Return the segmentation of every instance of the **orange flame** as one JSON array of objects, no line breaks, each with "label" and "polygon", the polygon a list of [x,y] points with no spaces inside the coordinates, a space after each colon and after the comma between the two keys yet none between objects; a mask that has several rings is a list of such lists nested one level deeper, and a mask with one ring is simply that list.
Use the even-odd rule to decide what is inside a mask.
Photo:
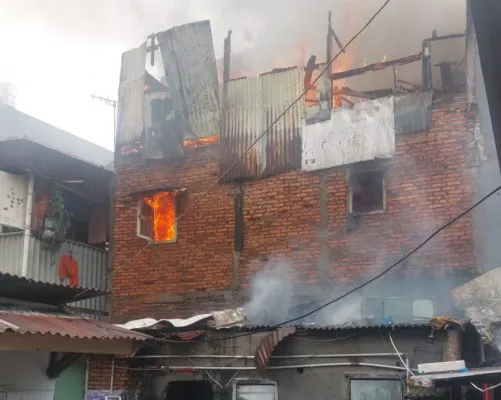
[{"label": "orange flame", "polygon": [[153,241],[172,241],[176,239],[176,228],[177,220],[176,222],[175,202],[176,192],[157,192],[153,196],[144,198],[144,202],[150,206],[153,211]]},{"label": "orange flame", "polygon": [[216,135],[193,139],[188,139],[183,141],[184,147],[187,148],[197,148],[199,147],[208,145],[218,143],[220,139],[220,135],[216,133]]}]

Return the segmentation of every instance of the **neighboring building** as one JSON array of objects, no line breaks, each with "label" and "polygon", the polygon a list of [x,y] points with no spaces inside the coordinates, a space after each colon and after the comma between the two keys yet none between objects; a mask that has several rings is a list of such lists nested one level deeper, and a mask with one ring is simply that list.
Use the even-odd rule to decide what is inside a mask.
[{"label": "neighboring building", "polygon": [[[42,282],[68,284],[85,288],[105,289],[108,258],[107,243],[109,239],[110,201],[111,185],[114,179],[113,162],[113,153],[109,151],[23,113],[8,105],[0,105],[0,272],[27,278]],[[85,313],[101,315],[106,312],[104,297],[77,303]]]},{"label": "neighboring building", "polygon": [[[293,104],[325,64],[279,69],[255,77],[231,80],[227,69],[219,89],[209,23],[205,21],[177,27],[157,35],[170,92],[145,89],[146,44],[122,55],[116,158],[117,177],[114,228],[114,273],[110,314],[114,324],[139,319],[171,319],[156,326],[168,342],[185,338],[186,328],[178,318],[243,306],[250,337],[267,329],[280,336],[282,322],[292,320],[300,334],[323,326],[333,342],[346,328],[352,336],[369,330],[372,338],[362,341],[352,339],[331,345],[317,345],[315,354],[344,353],[365,361],[364,353],[380,353],[385,346],[379,335],[391,326],[400,337],[397,342],[413,366],[425,360],[414,351],[424,344],[430,325],[435,333],[451,327],[447,324],[437,331],[429,321],[442,314],[460,319],[465,315],[453,305],[450,292],[489,268],[483,260],[489,243],[479,234],[489,222],[479,211],[467,214],[386,275],[348,297],[305,318],[300,317],[380,273],[423,242],[431,233],[463,212],[486,192],[476,182],[486,177],[480,112],[476,112],[474,88],[480,85],[475,56],[475,38],[470,24],[466,32],[442,36],[435,33],[414,46],[424,50],[396,60],[387,60],[348,71],[322,75],[315,88],[307,93],[306,100]],[[246,346],[235,341],[213,342],[210,329],[196,328],[206,333],[200,344],[189,341],[149,352],[154,355],[225,354],[225,343],[234,356],[248,355]],[[466,358],[477,368],[483,360],[477,332],[453,329],[456,349],[453,356],[443,356],[451,345],[448,333],[439,337],[436,361]],[[328,393],[343,393],[339,398],[365,398],[348,389],[350,372],[343,368],[332,382],[320,376],[302,396],[324,397]],[[240,395],[236,386],[229,390],[234,374],[255,381],[254,373],[234,373],[215,378],[208,367],[204,379],[219,388],[206,398],[231,396],[235,399],[255,398],[252,393]],[[151,380],[154,398],[176,399],[189,394],[165,385],[176,376]],[[269,371],[265,376],[272,386],[280,385],[280,395],[292,393],[298,379]],[[352,372],[360,378],[389,377],[374,366]],[[293,349],[290,354],[307,354],[311,349],[306,344]],[[260,135],[292,104],[292,108],[260,139]],[[229,39],[225,40],[226,66],[230,65]],[[178,380],[202,378],[190,372]],[[103,376],[104,370],[94,369],[89,376]],[[274,391],[257,397],[276,398]],[[406,376],[393,372],[396,381]],[[461,339],[472,345],[461,348]],[[396,391],[389,398],[401,398]]]},{"label": "neighboring building", "polygon": [[104,296],[105,292],[45,283],[35,281],[0,273],[0,399],[74,400],[83,400],[86,396],[88,361],[85,357],[90,354],[108,355],[127,357],[133,355],[145,341],[152,337],[107,323],[78,316],[72,308],[65,305],[76,297],[87,299]]}]

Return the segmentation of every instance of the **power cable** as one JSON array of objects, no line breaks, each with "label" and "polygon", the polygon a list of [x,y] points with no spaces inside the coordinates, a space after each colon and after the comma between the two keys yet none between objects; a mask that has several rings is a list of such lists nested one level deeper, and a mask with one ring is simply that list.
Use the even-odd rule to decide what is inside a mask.
[{"label": "power cable", "polygon": [[[216,181],[201,195],[176,218],[174,222],[170,225],[168,229],[175,225],[182,218],[197,204],[213,190],[221,181],[246,155],[285,115],[288,112],[297,104],[318,81],[326,71],[331,70],[332,63],[349,47],[352,42],[358,38],[377,17],[390,2],[392,0],[386,0],[382,5],[368,21],[364,25],[346,44],[332,59],[328,61],[326,65],[317,76],[295,101],[294,101],[275,119],[261,135],[259,135],[231,165],[226,171],[222,173]],[[138,255],[153,243],[150,241],[128,260],[113,270],[102,279],[95,284],[98,286],[112,276],[118,272],[136,258]],[[75,298],[92,289],[88,288],[78,294]]]},{"label": "power cable", "polygon": [[251,335],[257,333],[270,331],[279,327],[290,324],[309,316],[345,298],[358,290],[362,289],[383,276],[421,249],[430,241],[440,233],[452,225],[457,221],[469,213],[496,193],[501,189],[501,184],[464,211],[436,230],[416,247],[391,265],[378,274],[368,280],[345,293],[304,314],[266,328],[254,330],[240,334],[221,338],[216,338],[201,340],[180,341],[165,339],[160,339],[163,341],[177,343],[198,343],[224,341]]}]

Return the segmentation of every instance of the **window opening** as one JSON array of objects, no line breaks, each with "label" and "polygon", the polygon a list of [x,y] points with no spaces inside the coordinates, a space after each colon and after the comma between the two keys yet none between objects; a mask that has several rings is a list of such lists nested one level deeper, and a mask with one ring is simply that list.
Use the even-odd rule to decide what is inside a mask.
[{"label": "window opening", "polygon": [[213,390],[209,382],[205,381],[200,381],[189,380],[185,381],[173,381],[169,382],[166,388],[164,400],[212,400],[214,396]]},{"label": "window opening", "polygon": [[155,242],[175,242],[177,238],[176,203],[176,192],[172,191],[162,191],[143,197],[140,201],[138,207],[138,236],[142,237]]},{"label": "window opening", "polygon": [[384,175],[383,171],[369,171],[371,172],[353,173],[350,180],[350,197],[351,205],[350,209],[352,214],[366,214],[380,211],[384,211],[385,207],[384,180]]},{"label": "window opening", "polygon": [[391,379],[350,379],[350,400],[402,400],[403,396],[402,384],[400,380]]}]

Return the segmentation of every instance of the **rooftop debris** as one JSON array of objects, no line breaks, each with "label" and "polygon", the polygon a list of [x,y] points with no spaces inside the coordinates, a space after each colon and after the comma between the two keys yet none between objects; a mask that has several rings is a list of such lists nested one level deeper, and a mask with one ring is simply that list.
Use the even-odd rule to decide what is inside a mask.
[{"label": "rooftop debris", "polygon": [[492,344],[501,350],[501,331],[497,326],[501,321],[501,268],[497,268],[486,273],[476,278],[453,290],[451,295],[454,305],[460,310],[464,311],[480,335],[484,344]]}]

